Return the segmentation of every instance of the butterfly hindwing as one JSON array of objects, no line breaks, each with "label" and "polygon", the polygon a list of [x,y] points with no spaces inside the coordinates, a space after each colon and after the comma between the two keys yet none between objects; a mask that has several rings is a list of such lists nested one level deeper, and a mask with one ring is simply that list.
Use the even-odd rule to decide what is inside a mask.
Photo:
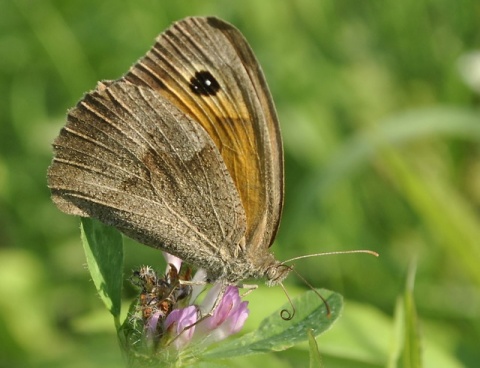
[{"label": "butterfly hindwing", "polygon": [[[127,235],[145,244],[163,249],[197,266],[212,269],[221,269],[224,256],[231,257],[234,251],[231,247],[239,243],[245,232],[245,216],[238,194],[215,145],[203,128],[194,122],[170,102],[149,88],[135,86],[125,82],[115,82],[108,85],[102,84],[94,91],[89,93],[69,113],[67,123],[54,143],[55,156],[48,173],[48,182],[54,201],[63,212],[97,218],[105,223],[116,227]],[[201,264],[208,259],[209,264]]]}]

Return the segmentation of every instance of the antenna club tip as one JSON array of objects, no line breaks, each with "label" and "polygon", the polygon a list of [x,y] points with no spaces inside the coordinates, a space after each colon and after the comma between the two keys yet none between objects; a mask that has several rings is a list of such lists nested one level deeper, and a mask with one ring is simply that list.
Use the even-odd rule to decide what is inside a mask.
[{"label": "antenna club tip", "polygon": [[379,257],[380,255],[378,252],[366,249],[361,249],[363,250],[358,250],[346,251],[343,253],[363,253],[372,255],[376,257]]}]

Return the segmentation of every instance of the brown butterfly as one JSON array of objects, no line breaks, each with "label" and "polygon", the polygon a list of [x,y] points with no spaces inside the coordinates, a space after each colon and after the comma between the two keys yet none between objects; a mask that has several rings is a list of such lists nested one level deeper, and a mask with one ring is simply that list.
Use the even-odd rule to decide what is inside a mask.
[{"label": "brown butterfly", "polygon": [[262,71],[248,43],[239,31],[230,24],[213,17],[191,17],[175,23],[157,38],[154,47],[119,80],[101,82],[68,113],[67,123],[54,142],[54,159],[48,171],[48,182],[54,203],[67,214],[92,217],[116,228],[128,236],[144,244],[166,251],[197,267],[207,269],[208,280],[233,284],[248,278],[266,278],[269,285],[280,283],[291,270],[275,259],[268,249],[274,241],[282,213],[284,188],[282,143],[276,112]]}]

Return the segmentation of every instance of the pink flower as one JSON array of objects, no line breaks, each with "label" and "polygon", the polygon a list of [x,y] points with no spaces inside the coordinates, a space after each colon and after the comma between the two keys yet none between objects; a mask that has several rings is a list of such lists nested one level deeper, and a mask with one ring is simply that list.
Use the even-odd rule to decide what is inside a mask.
[{"label": "pink flower", "polygon": [[166,274],[168,274],[172,265],[177,269],[175,270],[179,271],[181,267],[182,261],[181,259],[168,253],[164,252],[162,252],[167,264]]},{"label": "pink flower", "polygon": [[158,333],[157,330],[159,318],[161,317],[161,313],[162,312],[158,311],[154,313],[148,318],[148,321],[145,326],[146,332],[146,336],[147,340],[151,340],[155,339]]},{"label": "pink flower", "polygon": [[[212,316],[207,318],[199,323],[197,328],[198,334],[202,333],[208,335],[208,342],[212,343],[227,338],[227,337],[240,331],[244,324],[248,316],[249,311],[247,307],[248,301],[241,301],[238,288],[233,286],[228,286],[220,302],[215,309]],[[218,296],[222,286],[217,283],[209,292],[202,304],[203,310],[210,311]]]},{"label": "pink flower", "polygon": [[197,311],[202,310],[210,312],[217,298],[221,289],[221,284],[216,284],[209,292],[201,306],[191,305],[185,308],[173,310],[166,319],[165,323],[165,327],[173,341],[174,346],[178,349],[185,347],[191,340],[201,340],[203,344],[210,344],[224,339],[231,335],[240,331],[244,324],[248,316],[249,311],[247,308],[248,302],[244,301],[242,302],[240,298],[238,288],[233,286],[228,286],[220,302],[215,309],[212,316],[207,317],[195,325],[185,330],[185,328],[197,322]]},{"label": "pink flower", "polygon": [[[179,350],[188,344],[192,338],[195,331],[195,325],[194,325],[197,320],[197,310],[196,306],[192,305],[185,308],[173,310],[167,317],[164,324],[166,329],[170,334],[170,336],[174,337],[173,344],[177,350]],[[190,328],[186,329],[187,326],[191,326]]]}]

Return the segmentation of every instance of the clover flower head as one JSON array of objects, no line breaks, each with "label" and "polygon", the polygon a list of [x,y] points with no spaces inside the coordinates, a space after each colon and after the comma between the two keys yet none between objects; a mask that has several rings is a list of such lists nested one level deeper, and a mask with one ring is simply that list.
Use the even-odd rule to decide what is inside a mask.
[{"label": "clover flower head", "polygon": [[136,273],[139,280],[136,284],[142,287],[138,306],[144,327],[144,335],[148,346],[153,346],[156,350],[164,348],[179,351],[186,348],[191,343],[199,343],[205,346],[224,339],[240,331],[248,316],[248,302],[241,300],[238,288],[234,286],[225,286],[221,283],[215,283],[200,303],[197,302],[198,296],[205,287],[206,272],[200,268],[192,278],[188,267],[186,272],[180,272],[182,265],[182,260],[169,254],[164,253],[168,266],[164,277],[159,277],[150,267],[146,266]]}]

